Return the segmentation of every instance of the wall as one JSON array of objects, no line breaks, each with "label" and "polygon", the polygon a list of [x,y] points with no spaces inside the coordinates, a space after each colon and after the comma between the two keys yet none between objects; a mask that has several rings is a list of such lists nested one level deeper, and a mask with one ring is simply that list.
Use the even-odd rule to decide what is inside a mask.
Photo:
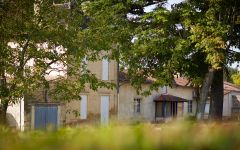
[{"label": "wall", "polygon": [[[75,100],[71,101],[64,106],[63,105],[63,110],[64,110],[62,115],[63,119],[63,122],[70,124],[76,122],[81,122],[92,121],[99,122],[100,118],[100,114],[101,96],[109,96],[109,111],[110,117],[116,116],[117,112],[117,94],[116,89],[99,88],[97,91],[94,91],[89,88],[89,85],[86,85],[85,90],[79,95],[86,95],[87,97],[87,119],[80,119],[80,114],[79,114],[81,110],[80,105],[80,100]],[[102,61],[97,61],[95,62],[88,62],[87,69],[88,69],[92,72],[91,73],[95,74],[98,79],[102,79]],[[109,80],[105,82],[111,82],[116,84],[117,80],[117,63],[114,61],[110,61],[109,64]],[[76,115],[77,111],[79,113]]]},{"label": "wall", "polygon": [[19,102],[14,104],[10,104],[7,110],[7,119],[8,123],[10,126],[11,127],[16,128],[22,130],[24,130],[24,101],[23,99],[19,99]]},{"label": "wall", "polygon": [[233,91],[229,93],[225,95],[224,95],[223,110],[223,117],[232,117],[232,113],[233,101],[233,96],[237,96],[237,97],[239,101],[240,92],[235,92]]},{"label": "wall", "polygon": [[[138,95],[135,89],[128,83],[124,83],[120,88],[120,93],[119,98],[120,96],[119,117],[121,119],[140,119],[144,120],[153,121],[155,120],[155,102],[153,101],[155,97],[160,95],[160,93],[166,93],[183,98],[188,100],[192,100],[192,94],[193,89],[189,87],[185,87],[177,86],[172,88],[168,87],[161,88],[157,91],[152,91],[151,95],[146,97]],[[139,98],[139,96],[142,100],[141,107],[141,114],[136,116],[133,111],[133,106],[134,98]],[[186,102],[184,106],[183,103],[179,103],[178,106],[178,117],[183,116],[189,115],[189,113],[185,111],[183,110],[187,110],[187,104]],[[151,86],[148,84],[144,84],[143,87],[143,91],[148,89]],[[192,112],[193,115],[196,109],[196,103],[197,102],[193,101],[193,114]]]},{"label": "wall", "polygon": [[193,100],[193,89],[192,87],[174,86],[172,88],[168,87],[167,89],[167,93],[175,96],[180,97],[187,100],[191,100],[193,101],[192,104],[192,113],[188,113],[188,103],[186,102],[183,103],[182,109],[181,108],[178,110],[182,110],[182,112],[183,116],[193,115],[195,114],[197,105],[195,100]]},{"label": "wall", "polygon": [[[125,120],[126,119],[140,119],[147,120],[151,121],[154,120],[155,107],[155,103],[153,101],[154,96],[158,95],[157,94],[156,90],[152,92],[152,95],[145,97],[137,94],[136,90],[128,83],[125,83],[127,84],[123,84],[120,88],[119,95],[120,102],[119,100],[119,119]],[[141,109],[140,107],[141,113],[137,115],[135,114],[134,113],[134,98],[141,98]],[[146,84],[144,85],[143,86],[143,91],[148,89],[150,85]]]},{"label": "wall", "polygon": [[192,94],[193,88],[189,87],[175,86],[171,88],[169,86],[167,89],[167,93],[175,96],[183,98],[183,99],[192,100],[193,96]]},{"label": "wall", "polygon": [[[87,119],[85,120],[86,119],[81,120],[80,117],[80,110],[81,112],[80,104],[80,100],[75,100],[70,102],[65,105],[63,109],[65,109],[64,114],[62,114],[62,117],[65,117],[64,122],[68,123],[67,124],[76,122],[87,121],[94,121],[99,122],[100,118],[100,110],[101,96],[109,96],[109,107],[110,117],[112,116],[110,115],[116,114],[117,110],[117,101],[115,93],[111,91],[102,93],[101,92],[97,92],[91,91],[87,93],[80,93],[80,95],[87,95]],[[77,112],[78,113],[76,117],[76,114],[73,112]]]},{"label": "wall", "polygon": [[[116,89],[112,89],[100,88],[96,91],[91,90],[89,85],[88,83],[83,91],[84,92],[79,93],[79,95],[86,95],[88,96],[87,105],[87,120],[81,120],[79,114],[81,110],[80,109],[80,100],[72,100],[68,103],[62,102],[60,100],[61,106],[60,124],[64,125],[65,124],[69,124],[83,122],[94,120],[99,123],[100,117],[100,97],[104,95],[106,95],[110,96],[109,103],[110,118],[111,117],[116,116],[117,110],[117,94]],[[30,128],[31,122],[31,107],[28,103],[40,102],[44,102],[44,91],[41,89],[37,89],[32,95],[27,97],[26,100],[27,107],[25,107],[25,124],[27,128]],[[95,74],[98,79],[101,80],[102,74],[102,61],[98,61],[94,62],[87,62],[87,67],[91,72],[91,73]],[[117,63],[114,61],[110,61],[108,66],[109,70],[109,80],[105,81],[115,83],[117,82]],[[49,97],[49,101],[51,101],[51,97]]]},{"label": "wall", "polygon": [[231,92],[229,93],[225,95],[224,94],[223,108],[223,117],[230,117],[231,115],[231,111],[232,103],[231,105],[232,100],[231,102],[232,98],[232,95]]}]

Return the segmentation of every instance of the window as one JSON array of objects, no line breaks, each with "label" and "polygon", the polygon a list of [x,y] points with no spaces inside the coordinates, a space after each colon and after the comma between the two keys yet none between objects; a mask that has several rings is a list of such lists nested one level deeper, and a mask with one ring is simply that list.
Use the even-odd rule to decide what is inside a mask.
[{"label": "window", "polygon": [[80,108],[80,119],[87,119],[87,95],[81,95]]},{"label": "window", "polygon": [[102,80],[109,80],[109,64],[108,60],[104,58],[102,61]]},{"label": "window", "polygon": [[203,113],[208,114],[209,114],[210,106],[210,102],[206,102],[205,107],[205,112]]},{"label": "window", "polygon": [[190,101],[192,100],[188,101],[188,113],[192,113],[192,101]]},{"label": "window", "polygon": [[100,112],[101,114],[101,124],[107,124],[109,121],[109,103],[110,97],[108,96],[101,96]]},{"label": "window", "polygon": [[139,98],[135,98],[134,101],[134,113],[135,113],[139,114],[141,111],[141,99]]}]

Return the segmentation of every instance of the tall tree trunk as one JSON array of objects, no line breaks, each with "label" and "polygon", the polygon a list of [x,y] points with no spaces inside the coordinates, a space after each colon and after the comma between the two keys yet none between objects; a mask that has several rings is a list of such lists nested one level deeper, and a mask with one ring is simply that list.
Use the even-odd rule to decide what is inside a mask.
[{"label": "tall tree trunk", "polygon": [[214,74],[214,69],[210,68],[209,69],[205,76],[202,87],[200,93],[200,99],[198,108],[197,113],[197,119],[200,120],[204,119],[204,115],[205,109],[206,101],[208,97],[209,89],[212,83]]},{"label": "tall tree trunk", "polygon": [[223,85],[223,69],[219,69],[221,70],[215,70],[213,81],[211,87],[211,100],[212,100],[211,104],[211,109],[210,118],[217,121],[221,121],[222,120],[223,104],[223,100],[224,96],[223,91],[224,90]]},{"label": "tall tree trunk", "polygon": [[7,120],[6,113],[7,115],[8,102],[4,101],[1,101],[0,108],[0,124],[5,126],[6,124],[7,126]]},{"label": "tall tree trunk", "polygon": [[5,74],[4,65],[1,66],[1,64],[4,64],[1,60],[0,65],[0,124],[3,125],[7,125],[7,121],[6,114],[8,106],[9,100],[7,99],[9,95],[8,96],[9,92],[9,91],[7,87],[7,82]]},{"label": "tall tree trunk", "polygon": [[196,87],[195,89],[194,87],[194,91],[196,95],[195,99],[196,101],[196,107],[195,116],[197,119],[197,116],[199,108],[200,94],[200,87]]}]

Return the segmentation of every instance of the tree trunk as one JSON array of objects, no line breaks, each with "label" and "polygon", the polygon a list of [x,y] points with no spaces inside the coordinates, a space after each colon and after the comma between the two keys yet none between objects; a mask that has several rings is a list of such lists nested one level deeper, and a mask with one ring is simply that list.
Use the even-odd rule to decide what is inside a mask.
[{"label": "tree trunk", "polygon": [[195,89],[194,87],[194,91],[196,95],[195,99],[196,101],[196,105],[195,118],[197,118],[197,116],[199,108],[200,94],[200,87],[196,87]]},{"label": "tree trunk", "polygon": [[216,121],[220,121],[222,120],[223,104],[223,96],[224,98],[223,89],[224,91],[223,84],[223,69],[219,69],[221,70],[215,70],[213,81],[211,87],[211,101],[212,99],[211,105],[212,103],[211,109],[210,118]]},{"label": "tree trunk", "polygon": [[200,120],[204,119],[205,106],[207,98],[208,98],[209,89],[212,83],[214,74],[214,69],[210,68],[208,71],[208,73],[206,73],[203,83],[200,93],[200,99],[198,108],[197,113],[197,119]]},{"label": "tree trunk", "polygon": [[5,71],[3,65],[1,67],[1,65],[2,64],[4,63],[2,62],[0,62],[0,66],[1,68],[0,69],[0,124],[3,125],[7,125],[6,113],[7,111],[9,100],[7,99],[9,92],[8,88],[7,87],[7,82],[5,74]]},{"label": "tree trunk", "polygon": [[7,125],[7,120],[6,113],[7,115],[8,102],[4,102],[4,104],[2,100],[2,103],[0,105],[0,125],[5,125],[3,126]]}]

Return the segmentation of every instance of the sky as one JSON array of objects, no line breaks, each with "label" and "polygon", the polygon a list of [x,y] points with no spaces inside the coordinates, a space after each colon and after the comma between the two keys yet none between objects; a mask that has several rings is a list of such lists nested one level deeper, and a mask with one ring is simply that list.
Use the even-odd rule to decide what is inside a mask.
[{"label": "sky", "polygon": [[[167,4],[165,5],[167,9],[171,9],[171,6],[172,4],[176,4],[181,2],[184,0],[168,0]],[[145,7],[144,11],[146,12],[150,12],[154,9],[156,5],[150,5],[152,6]]]}]

